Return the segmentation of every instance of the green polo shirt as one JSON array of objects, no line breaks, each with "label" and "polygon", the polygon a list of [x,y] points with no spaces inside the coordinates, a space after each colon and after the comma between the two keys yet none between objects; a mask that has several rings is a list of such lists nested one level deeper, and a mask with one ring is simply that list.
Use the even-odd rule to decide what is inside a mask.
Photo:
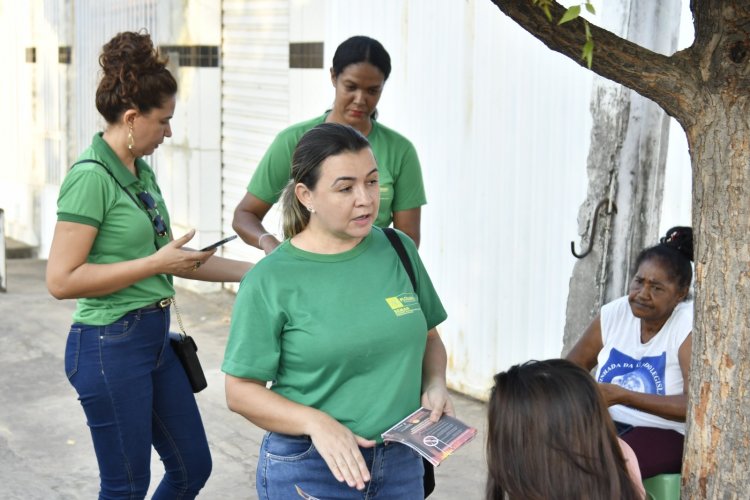
[{"label": "green polo shirt", "polygon": [[[410,141],[395,131],[373,120],[371,131],[367,137],[378,165],[380,196],[380,206],[375,225],[379,227],[387,227],[392,223],[393,213],[420,207],[426,204],[426,198],[421,169],[416,150]],[[313,119],[293,125],[279,133],[260,161],[248,185],[247,191],[263,201],[272,205],[278,201],[291,176],[291,163],[294,150],[302,135],[314,127],[324,122],[328,113],[322,115]]]},{"label": "green polo shirt", "polygon": [[[158,211],[169,228],[169,217],[164,201],[152,170],[142,159],[135,160],[139,177],[134,176],[122,163],[99,133],[94,136],[91,146],[85,150],[66,176],[61,187],[58,199],[57,220],[88,225],[98,229],[87,259],[87,263],[106,264],[134,260],[152,255],[156,251],[155,243],[160,247],[171,241],[171,233],[161,237],[157,237],[149,214],[128,195],[115,181],[112,176],[137,199],[136,194],[142,191],[148,191],[156,202]],[[153,303],[162,298],[175,295],[171,275],[159,274],[144,279],[130,286],[105,296],[78,299],[76,310],[73,316],[73,321],[93,325],[109,325],[129,311]],[[96,160],[106,165],[112,175],[107,172],[103,166],[93,163],[78,163],[87,159]]]}]

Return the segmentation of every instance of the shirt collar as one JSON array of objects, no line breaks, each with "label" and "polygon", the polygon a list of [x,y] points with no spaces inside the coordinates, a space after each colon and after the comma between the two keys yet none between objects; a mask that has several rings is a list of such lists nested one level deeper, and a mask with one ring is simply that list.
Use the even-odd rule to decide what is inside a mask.
[{"label": "shirt collar", "polygon": [[92,142],[92,148],[108,167],[117,181],[124,186],[128,186],[140,182],[146,182],[151,180],[154,176],[153,172],[146,162],[140,158],[136,159],[135,163],[140,179],[131,173],[124,165],[117,155],[103,138],[103,133],[99,132],[94,135]]}]

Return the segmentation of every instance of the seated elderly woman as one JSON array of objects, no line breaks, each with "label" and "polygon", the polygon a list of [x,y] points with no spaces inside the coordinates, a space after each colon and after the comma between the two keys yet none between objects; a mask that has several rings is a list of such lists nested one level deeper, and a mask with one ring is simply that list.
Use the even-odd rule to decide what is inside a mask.
[{"label": "seated elderly woman", "polygon": [[688,227],[671,228],[658,245],[642,250],[636,261],[637,270],[631,282],[628,295],[605,304],[566,358],[588,370],[597,365],[595,378],[609,406],[609,411],[618,429],[619,434],[635,451],[644,479],[658,474],[680,472],[684,441],[688,379],[691,354],[691,335],[693,320],[693,302],[688,300],[692,271],[693,246],[692,229]]}]

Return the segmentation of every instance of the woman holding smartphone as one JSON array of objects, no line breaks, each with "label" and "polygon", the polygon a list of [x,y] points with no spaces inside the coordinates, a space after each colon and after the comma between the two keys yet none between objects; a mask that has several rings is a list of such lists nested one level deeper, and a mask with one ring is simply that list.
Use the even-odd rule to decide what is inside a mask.
[{"label": "woman holding smartphone", "polygon": [[170,307],[174,299],[173,276],[217,282],[239,281],[251,264],[212,256],[216,250],[196,251],[184,247],[194,237],[194,230],[173,240],[169,215],[153,171],[141,157],[151,155],[171,133],[170,122],[175,110],[177,83],[146,33],[121,32],[104,45],[99,60],[103,75],[96,93],[96,105],[107,124],[104,132],[97,133],[65,178],[58,199],[58,216],[47,268],[47,287],[57,299],[78,299],[66,345],[65,362],[66,375],[77,392],[89,425],[100,472],[100,498],[145,498],[149,486],[151,446],[157,450],[166,470],[153,499],[195,498],[211,472],[211,458],[201,418],[186,374],[169,343]]}]

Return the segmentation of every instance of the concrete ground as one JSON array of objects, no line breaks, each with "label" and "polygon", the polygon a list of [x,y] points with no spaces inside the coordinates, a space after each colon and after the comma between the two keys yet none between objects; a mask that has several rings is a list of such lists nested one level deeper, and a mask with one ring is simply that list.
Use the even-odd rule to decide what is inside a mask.
[{"label": "concrete ground", "polygon": [[[64,349],[74,301],[57,301],[48,294],[44,283],[45,261],[33,259],[9,259],[7,263],[7,293],[0,293],[0,366],[3,372],[0,378],[0,498],[7,500],[95,499],[98,491],[98,470],[84,415],[74,390],[68,383],[63,370]],[[223,376],[219,369],[227,336],[234,294],[228,292],[198,294],[180,289],[177,295],[186,329],[196,340],[209,387],[197,395],[213,455],[213,472],[200,498],[228,500],[256,499],[254,480],[258,449],[263,432],[252,424],[227,409],[224,401]],[[430,498],[436,500],[478,500],[482,498],[486,469],[484,458],[485,404],[454,394],[458,417],[479,429],[477,437],[436,469],[437,490]],[[161,465],[155,452],[152,456],[152,489],[161,477]]]}]

